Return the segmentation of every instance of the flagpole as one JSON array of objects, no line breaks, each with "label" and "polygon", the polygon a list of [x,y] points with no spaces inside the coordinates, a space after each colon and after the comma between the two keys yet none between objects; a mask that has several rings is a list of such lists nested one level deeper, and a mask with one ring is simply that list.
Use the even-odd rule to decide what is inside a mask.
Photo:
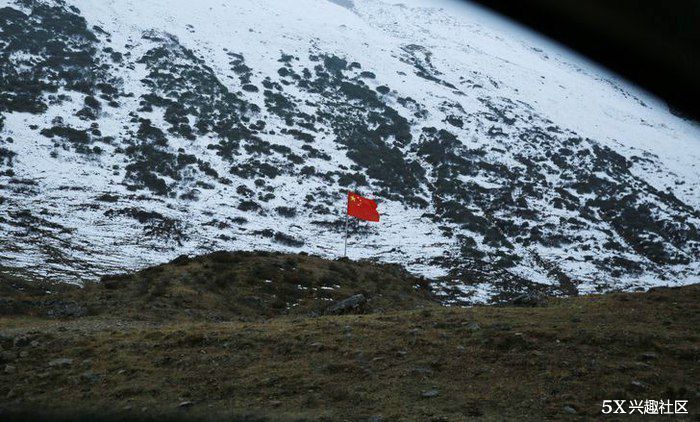
[{"label": "flagpole", "polygon": [[344,253],[344,257],[347,257],[347,248],[348,230],[348,220],[349,220],[347,211],[346,209],[345,226],[345,240]]}]

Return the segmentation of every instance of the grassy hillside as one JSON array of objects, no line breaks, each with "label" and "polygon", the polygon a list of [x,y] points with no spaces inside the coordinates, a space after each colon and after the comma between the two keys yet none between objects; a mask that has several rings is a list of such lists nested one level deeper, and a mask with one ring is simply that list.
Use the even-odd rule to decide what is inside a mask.
[{"label": "grassy hillside", "polygon": [[14,311],[34,316],[53,314],[63,316],[116,314],[123,318],[158,321],[175,319],[220,321],[225,320],[258,320],[284,315],[302,315],[311,316],[324,314],[333,303],[361,293],[366,300],[359,309],[364,312],[411,309],[436,305],[425,279],[415,277],[398,265],[380,264],[367,261],[355,262],[343,259],[333,261],[302,254],[296,255],[267,252],[227,252],[221,251],[194,258],[182,256],[169,263],[145,269],[139,272],[105,277],[98,283],[87,283],[83,289],[60,284],[12,279],[13,282],[0,283],[0,293],[12,302]]},{"label": "grassy hillside", "polygon": [[[700,379],[698,375],[700,285],[672,289],[548,300],[535,307],[503,307],[443,308],[434,303],[427,288],[398,267],[346,261],[326,261],[316,257],[250,253],[219,253],[192,259],[183,259],[134,274],[106,279],[104,283],[82,289],[41,286],[53,294],[28,291],[18,279],[0,282],[4,301],[0,309],[0,417],[44,416],[49,417],[111,415],[117,418],[228,418],[232,420],[422,420],[584,419],[599,415],[603,399],[687,399],[696,418]],[[334,303],[360,293],[367,301],[341,315],[330,314]],[[309,289],[291,289],[298,284]]]}]

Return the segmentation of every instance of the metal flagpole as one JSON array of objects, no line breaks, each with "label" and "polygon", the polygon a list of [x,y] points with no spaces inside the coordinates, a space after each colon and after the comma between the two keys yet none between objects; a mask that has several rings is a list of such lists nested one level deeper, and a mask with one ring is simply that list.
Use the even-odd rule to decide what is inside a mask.
[{"label": "metal flagpole", "polygon": [[346,208],[345,228],[345,242],[344,253],[344,257],[347,257],[347,249],[348,231],[348,219],[349,221],[347,210]]}]

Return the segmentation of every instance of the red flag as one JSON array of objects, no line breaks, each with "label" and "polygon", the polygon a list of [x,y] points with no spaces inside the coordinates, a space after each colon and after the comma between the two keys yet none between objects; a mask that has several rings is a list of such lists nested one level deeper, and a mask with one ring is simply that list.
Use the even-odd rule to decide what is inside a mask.
[{"label": "red flag", "polygon": [[363,220],[377,222],[381,219],[377,210],[377,203],[371,199],[365,198],[353,192],[348,192],[347,214]]}]

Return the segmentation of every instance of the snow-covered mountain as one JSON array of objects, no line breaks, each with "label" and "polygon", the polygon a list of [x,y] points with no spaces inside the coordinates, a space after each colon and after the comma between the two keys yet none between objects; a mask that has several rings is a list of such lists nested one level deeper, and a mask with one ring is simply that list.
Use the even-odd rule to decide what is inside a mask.
[{"label": "snow-covered mountain", "polygon": [[0,0],[0,265],[71,282],[161,262],[182,254],[224,249],[263,249],[310,252],[330,257],[342,254],[345,196],[348,189],[379,199],[380,224],[352,222],[349,256],[401,263],[414,272],[433,278],[448,303],[485,302],[528,290],[565,294],[698,282],[700,271],[700,127],[671,114],[663,103],[546,41],[491,23],[483,12],[467,6],[462,10],[399,4],[378,0],[55,0]]}]

